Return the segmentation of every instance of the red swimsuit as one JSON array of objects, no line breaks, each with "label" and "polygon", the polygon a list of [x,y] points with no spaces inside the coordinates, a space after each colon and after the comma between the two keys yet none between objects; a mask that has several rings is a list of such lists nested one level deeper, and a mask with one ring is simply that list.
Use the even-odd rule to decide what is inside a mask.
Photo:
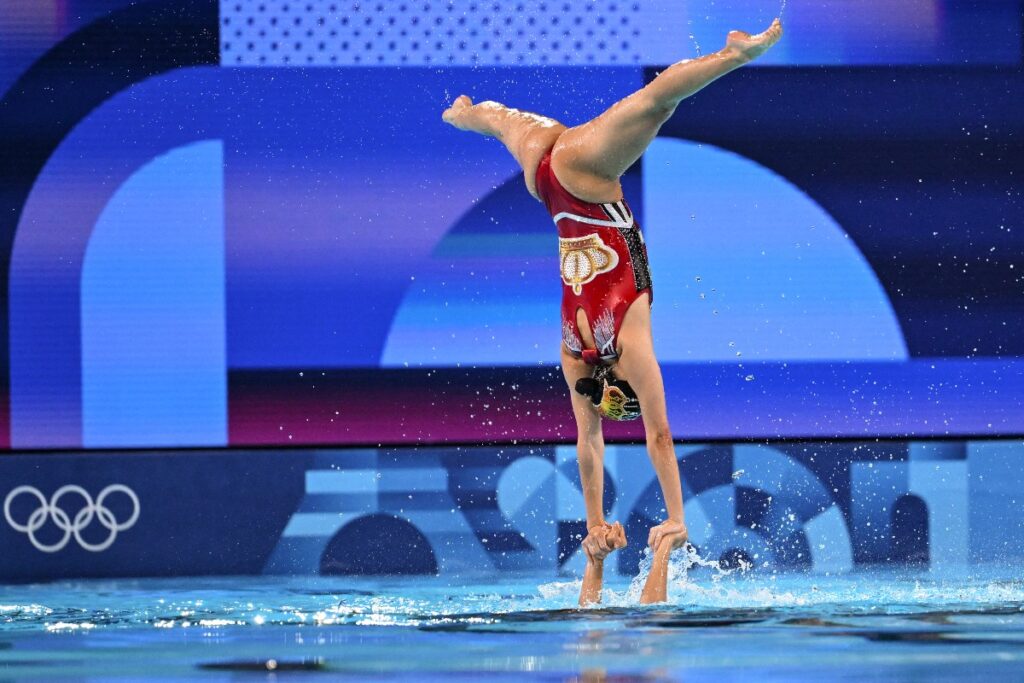
[{"label": "red swimsuit", "polygon": [[[550,150],[539,163],[536,175],[537,192],[557,225],[559,238],[560,266],[563,288],[561,312],[564,343],[569,352],[593,365],[613,363],[617,358],[617,338],[626,312],[631,304],[646,291],[654,301],[646,248],[640,229],[625,201],[603,204],[586,202],[570,194],[558,181],[551,168]],[[583,309],[591,325],[597,349],[584,349],[576,320],[576,309]]]}]

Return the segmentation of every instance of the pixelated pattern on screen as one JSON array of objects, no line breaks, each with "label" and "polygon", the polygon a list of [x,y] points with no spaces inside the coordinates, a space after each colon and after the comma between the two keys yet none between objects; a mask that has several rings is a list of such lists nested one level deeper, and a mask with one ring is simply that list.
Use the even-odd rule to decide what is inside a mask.
[{"label": "pixelated pattern on screen", "polygon": [[[490,1],[473,0],[364,2],[335,0],[221,0],[221,52],[223,65],[407,66],[424,65],[462,66],[545,65],[634,65],[661,61],[651,52],[652,38],[673,15],[680,19],[681,9],[647,7],[636,1],[608,0],[577,2],[548,0]],[[667,56],[674,61],[679,54]]]}]

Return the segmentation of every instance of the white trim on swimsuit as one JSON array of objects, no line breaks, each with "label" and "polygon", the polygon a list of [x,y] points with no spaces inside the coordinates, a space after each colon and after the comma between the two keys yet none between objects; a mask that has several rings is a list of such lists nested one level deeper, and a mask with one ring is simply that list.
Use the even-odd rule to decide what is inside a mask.
[{"label": "white trim on swimsuit", "polygon": [[586,216],[582,216],[568,212],[560,212],[553,217],[553,221],[557,224],[561,219],[568,218],[574,221],[585,224],[622,229],[629,229],[634,227],[634,218],[631,212],[627,211],[622,201],[611,204],[603,204],[601,205],[610,216],[620,215],[626,216],[626,220],[604,220]]}]

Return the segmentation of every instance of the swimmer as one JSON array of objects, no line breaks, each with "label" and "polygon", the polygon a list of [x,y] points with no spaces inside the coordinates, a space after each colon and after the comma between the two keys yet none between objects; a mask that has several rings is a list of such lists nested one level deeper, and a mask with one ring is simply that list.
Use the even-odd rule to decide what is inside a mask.
[{"label": "swimmer", "polygon": [[563,284],[561,365],[569,388],[578,433],[577,455],[586,506],[588,534],[582,543],[587,562],[579,603],[585,605],[600,602],[604,559],[627,543],[622,524],[606,522],[602,508],[604,439],[600,419],[643,419],[647,447],[662,493],[668,518],[649,530],[648,543],[655,557],[640,599],[644,603],[666,601],[669,553],[687,542],[681,486],[672,432],[668,421],[663,381],[653,348],[650,311],[653,296],[645,243],[623,194],[619,178],[637,161],[682,100],[721,77],[760,56],[780,39],[783,27],[778,19],[757,36],[733,30],[720,52],[671,65],[640,90],[619,101],[593,120],[571,128],[549,118],[488,101],[475,104],[465,94],[457,98],[441,117],[456,128],[494,137],[503,143],[522,168],[527,189],[550,212],[558,229],[561,275]]}]

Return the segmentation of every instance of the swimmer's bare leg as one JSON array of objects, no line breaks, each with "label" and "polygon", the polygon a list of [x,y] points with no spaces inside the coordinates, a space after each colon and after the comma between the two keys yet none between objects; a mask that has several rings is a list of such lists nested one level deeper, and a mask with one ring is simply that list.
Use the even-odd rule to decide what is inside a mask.
[{"label": "swimmer's bare leg", "polygon": [[580,606],[600,603],[603,584],[604,559],[613,551],[626,546],[626,538],[621,523],[609,524],[605,521],[603,508],[604,470],[603,464],[604,444],[600,416],[588,399],[575,391],[575,384],[579,379],[592,376],[592,369],[581,360],[568,353],[563,346],[561,350],[562,369],[570,394],[577,427],[577,457],[587,516],[587,537],[583,539],[582,547],[587,559],[579,601]]},{"label": "swimmer's bare leg", "polygon": [[688,531],[685,524],[681,484],[672,431],[668,420],[663,379],[654,351],[651,330],[649,295],[645,293],[636,299],[627,311],[619,332],[618,339],[621,349],[614,373],[630,384],[639,399],[645,432],[647,450],[661,488],[667,519],[649,530],[648,544],[655,555],[653,564],[641,597],[641,603],[664,601],[667,588],[667,570],[668,554],[674,549],[682,546],[688,539]]},{"label": "swimmer's bare leg", "polygon": [[444,121],[462,130],[468,130],[496,138],[504,144],[523,170],[528,190],[534,197],[538,198],[534,181],[536,168],[544,155],[567,127],[557,121],[540,115],[511,108],[494,101],[485,101],[474,105],[468,96],[461,94],[441,116]]},{"label": "swimmer's bare leg", "polygon": [[754,36],[738,31],[729,33],[725,47],[719,52],[696,59],[682,61],[669,67],[643,88],[615,104],[593,120],[568,130],[559,139],[552,153],[553,168],[562,184],[571,192],[588,201],[605,202],[621,200],[620,176],[637,161],[682,100],[697,92],[717,79],[760,56],[780,39],[782,32],[781,24],[777,18],[765,32]]}]

